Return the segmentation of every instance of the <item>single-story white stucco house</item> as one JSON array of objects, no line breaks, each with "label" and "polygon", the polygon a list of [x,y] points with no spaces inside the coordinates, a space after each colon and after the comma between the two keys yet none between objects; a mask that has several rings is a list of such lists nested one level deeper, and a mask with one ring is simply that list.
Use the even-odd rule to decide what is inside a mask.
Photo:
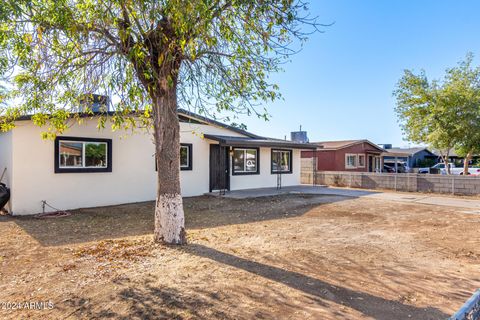
[{"label": "single-story white stucco house", "polygon": [[[11,196],[6,208],[12,215],[24,215],[40,213],[43,209],[43,201],[61,210],[119,204],[154,200],[156,195],[156,166],[154,156],[154,146],[151,134],[146,132],[127,135],[125,131],[97,130],[97,117],[86,117],[81,125],[74,121],[66,134],[58,136],[54,141],[41,139],[42,129],[34,125],[30,117],[26,116],[16,121],[16,128],[6,133],[0,133],[0,173],[6,168],[6,174],[3,180],[11,190]],[[316,149],[312,144],[261,137],[187,111],[179,110],[181,137],[181,187],[183,196],[195,196],[216,190],[233,190],[266,187],[276,187],[280,180],[283,186],[300,184],[301,149]]]}]

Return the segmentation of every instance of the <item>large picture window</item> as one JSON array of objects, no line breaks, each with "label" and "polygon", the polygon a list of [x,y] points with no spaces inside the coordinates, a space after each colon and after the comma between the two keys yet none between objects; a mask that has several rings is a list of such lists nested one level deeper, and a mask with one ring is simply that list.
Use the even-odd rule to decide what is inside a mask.
[{"label": "large picture window", "polygon": [[271,173],[292,173],[292,151],[288,150],[272,149],[271,156]]},{"label": "large picture window", "polygon": [[111,139],[102,139],[71,137],[57,137],[55,141],[55,173],[97,172],[112,172],[112,143]]},{"label": "large picture window", "polygon": [[233,166],[232,175],[253,174],[259,174],[259,152],[257,148],[233,148],[233,163],[232,168]]}]

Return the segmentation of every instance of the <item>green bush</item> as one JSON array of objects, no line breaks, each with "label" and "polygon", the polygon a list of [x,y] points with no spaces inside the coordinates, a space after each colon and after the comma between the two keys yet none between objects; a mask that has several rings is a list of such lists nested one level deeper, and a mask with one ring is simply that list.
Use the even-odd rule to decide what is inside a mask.
[{"label": "green bush", "polygon": [[427,158],[423,159],[417,159],[416,167],[430,167],[434,166],[437,162],[435,159]]}]

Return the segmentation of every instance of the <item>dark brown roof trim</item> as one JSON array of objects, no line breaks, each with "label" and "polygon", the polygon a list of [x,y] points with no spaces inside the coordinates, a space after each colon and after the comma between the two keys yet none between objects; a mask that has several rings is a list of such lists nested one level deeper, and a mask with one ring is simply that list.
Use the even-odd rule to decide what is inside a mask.
[{"label": "dark brown roof trim", "polygon": [[302,143],[291,141],[285,140],[273,139],[261,137],[262,138],[239,137],[216,135],[205,134],[204,137],[211,140],[218,141],[220,145],[224,146],[241,147],[276,147],[281,148],[304,149],[310,149],[314,150],[317,149],[317,145],[312,144],[308,143]]},{"label": "dark brown roof trim", "polygon": [[178,109],[177,112],[184,115],[189,116],[197,120],[210,124],[225,128],[232,131],[245,135],[252,138],[264,138],[262,137],[236,127],[231,126],[218,121],[214,120],[186,110],[182,109]]},{"label": "dark brown roof trim", "polygon": [[[197,121],[218,126],[238,133],[252,138],[262,138],[262,137],[241,129],[220,122],[200,115],[183,109],[178,109],[177,112],[181,121],[182,121],[182,117],[187,118],[191,118]],[[102,112],[82,113],[74,113],[70,114],[70,118],[76,117],[85,118],[101,116],[111,116],[115,115],[116,111],[110,111],[106,112]],[[26,121],[31,120],[33,115],[23,115],[14,120],[17,121]],[[132,112],[132,116],[136,113]],[[137,113],[141,115],[141,112]]]}]

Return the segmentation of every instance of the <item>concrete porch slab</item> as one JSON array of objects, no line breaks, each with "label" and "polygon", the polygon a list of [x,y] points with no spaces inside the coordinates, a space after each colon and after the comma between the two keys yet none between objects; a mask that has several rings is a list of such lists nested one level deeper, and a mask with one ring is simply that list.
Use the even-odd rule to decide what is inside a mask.
[{"label": "concrete porch slab", "polygon": [[239,199],[273,196],[285,194],[307,194],[330,195],[353,197],[366,196],[375,192],[369,191],[346,189],[337,189],[324,186],[299,185],[295,186],[287,186],[280,189],[274,188],[263,188],[247,189],[228,191],[222,196],[218,191],[205,194],[207,195],[216,196],[221,196],[226,198]]},{"label": "concrete porch slab", "polygon": [[353,189],[322,186],[301,185],[284,187],[282,189],[270,188],[247,189],[241,190],[227,191],[225,195],[221,195],[217,192],[207,193],[207,195],[218,196],[222,196],[226,198],[241,199],[281,195],[284,194],[311,194],[358,198],[356,197],[366,197],[379,200],[387,201],[416,203],[428,205],[446,206],[451,207],[471,209],[468,213],[476,214],[480,214],[480,200],[474,199],[471,200],[457,197],[437,196],[418,193],[402,193]]}]

